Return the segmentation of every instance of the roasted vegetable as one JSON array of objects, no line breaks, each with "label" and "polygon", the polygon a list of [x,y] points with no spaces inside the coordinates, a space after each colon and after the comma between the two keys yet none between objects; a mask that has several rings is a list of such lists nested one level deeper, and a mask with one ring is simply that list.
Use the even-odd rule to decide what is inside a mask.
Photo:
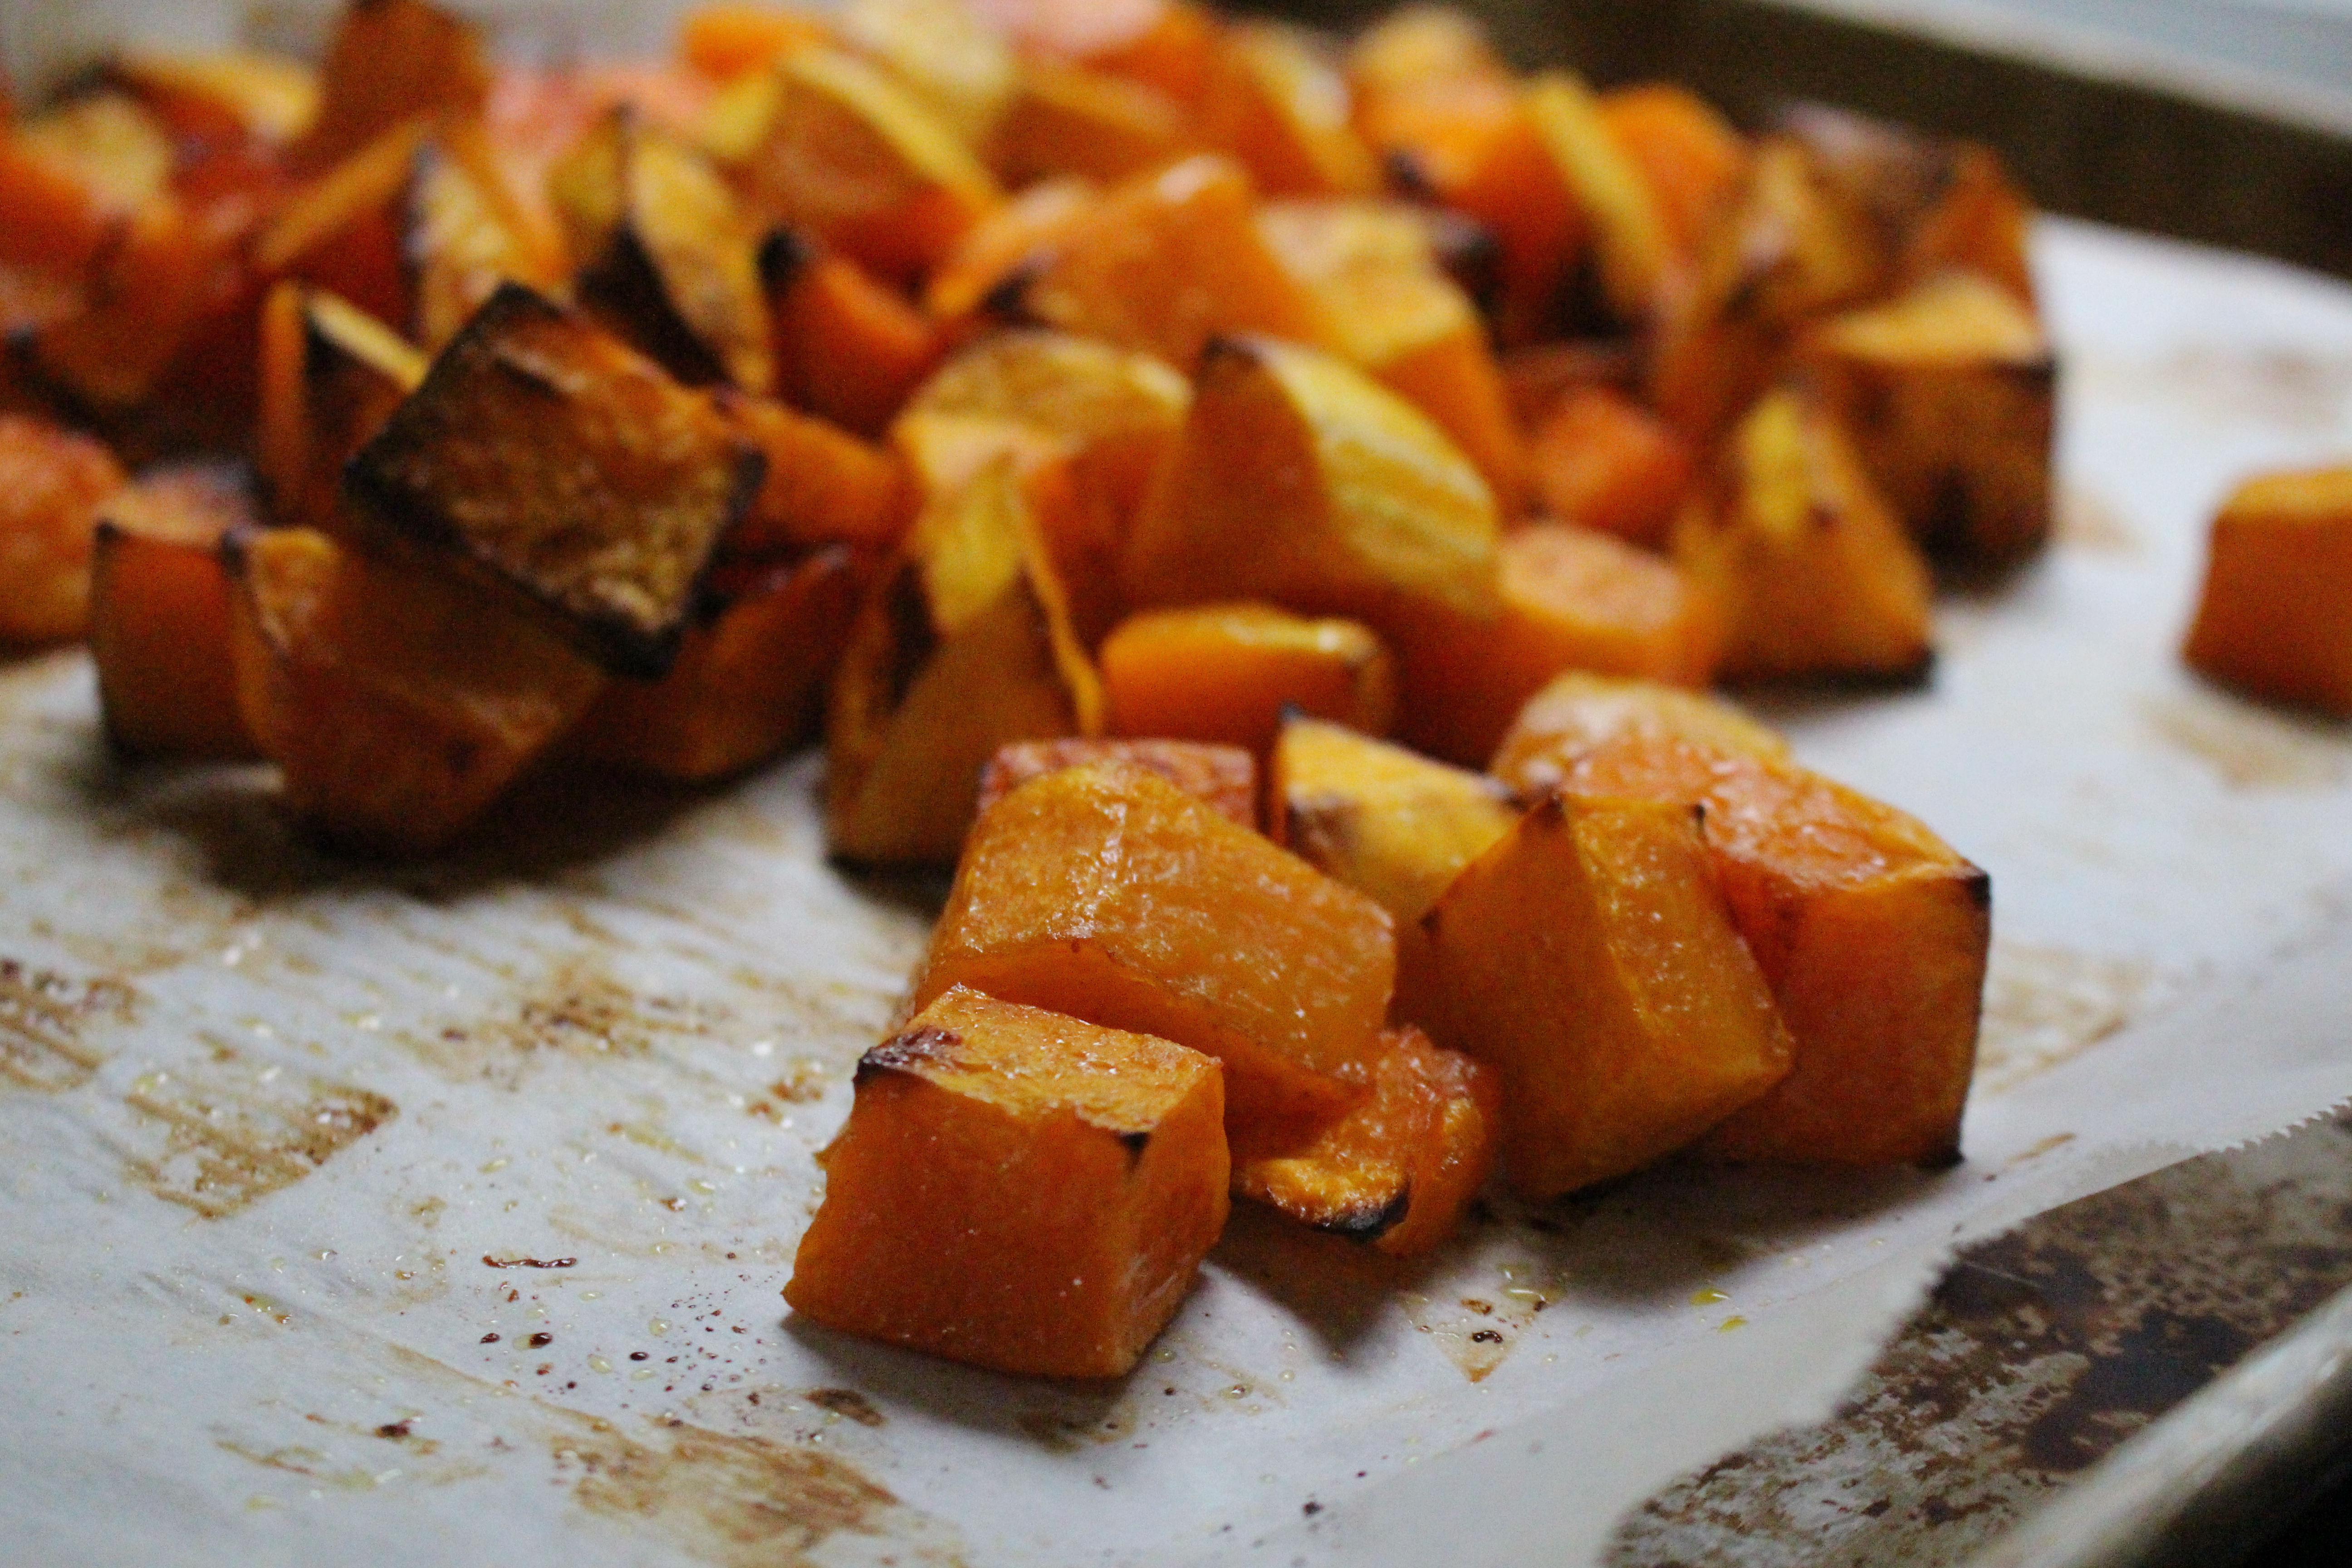
[{"label": "roasted vegetable", "polygon": [[1380,184],[1379,167],[1349,122],[1347,89],[1335,64],[1313,37],[1297,28],[1261,20],[1229,24],[1213,55],[1200,113],[1203,137],[1246,166],[1262,189],[1275,195],[1367,195]]},{"label": "roasted vegetable", "polygon": [[278,284],[264,305],[260,327],[260,374],[256,440],[259,471],[277,522],[348,533],[341,495],[344,465],[383,426],[396,407],[421,384],[429,363],[425,355],[391,329],[335,295],[289,282]]},{"label": "roasted vegetable", "polygon": [[1586,385],[1570,392],[1546,411],[1528,441],[1528,466],[1532,490],[1543,511],[1563,522],[1613,534],[1644,547],[1664,545],[1696,468],[1691,446],[1654,416],[1622,393],[1604,385]]},{"label": "roasted vegetable", "polygon": [[95,537],[88,637],[97,672],[105,732],[118,752],[133,757],[245,758],[258,754],[238,705],[232,655],[230,588],[219,556],[219,542],[233,530],[250,530],[257,521],[246,476],[233,469],[188,464],[150,471],[114,494],[100,509]]},{"label": "roasted vegetable", "polygon": [[1723,700],[1654,682],[1571,671],[1561,674],[1527,701],[1489,763],[1489,773],[1525,800],[1536,800],[1560,788],[1577,757],[1620,739],[1684,741],[1770,763],[1791,761],[1790,747],[1779,734]]},{"label": "roasted vegetable", "polygon": [[767,294],[777,395],[864,437],[878,437],[939,362],[946,345],[940,332],[903,296],[873,279],[858,263],[783,229],[770,235],[759,252],[760,273]]},{"label": "roasted vegetable", "polygon": [[1098,649],[1109,732],[1119,735],[1168,737],[1227,743],[1263,756],[1271,747],[1286,710],[1294,709],[1375,734],[1388,733],[1396,710],[1394,663],[1380,640],[1358,622],[1297,616],[1260,604],[1205,605],[1139,614],[1116,626]]},{"label": "roasted vegetable", "polygon": [[2260,697],[2352,714],[2352,468],[2270,474],[2247,481],[2230,496],[2212,523],[2206,578],[2184,651],[2188,662],[2204,673]]},{"label": "roasted vegetable", "polygon": [[317,115],[290,151],[297,168],[322,170],[346,158],[398,123],[446,111],[477,112],[488,90],[490,74],[480,37],[472,26],[421,0],[350,0],[327,52],[319,80]]},{"label": "roasted vegetable", "polygon": [[1106,761],[1129,763],[1156,774],[1178,789],[1202,801],[1241,826],[1255,828],[1258,821],[1257,767],[1253,752],[1239,747],[1184,741],[1122,739],[1069,739],[1021,742],[1001,748],[982,771],[977,810],[983,815],[1002,797],[1031,778],[1068,768]]},{"label": "roasted vegetable", "polygon": [[0,640],[31,643],[73,638],[83,631],[90,590],[91,529],[100,508],[126,480],[113,455],[100,443],[35,417],[0,414]]}]

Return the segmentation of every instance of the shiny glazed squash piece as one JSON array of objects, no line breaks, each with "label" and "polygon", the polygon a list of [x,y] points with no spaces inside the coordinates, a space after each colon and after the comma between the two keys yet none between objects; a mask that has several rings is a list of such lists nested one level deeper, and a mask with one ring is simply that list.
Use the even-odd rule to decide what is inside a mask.
[{"label": "shiny glazed squash piece", "polygon": [[231,652],[231,596],[217,547],[228,531],[256,526],[254,506],[242,476],[232,470],[191,465],[150,471],[120,491],[101,508],[95,538],[88,637],[98,679],[108,741],[123,755],[236,759],[258,754],[239,710]]},{"label": "shiny glazed squash piece", "polygon": [[2213,521],[2206,578],[2184,654],[2189,662],[2203,673],[2265,699],[2303,704],[2338,714],[2352,713],[2352,468],[2263,476],[2241,485]]},{"label": "shiny glazed squash piece", "polygon": [[1020,742],[1001,748],[982,771],[977,809],[982,814],[1018,785],[1042,774],[1101,762],[1122,762],[1152,773],[1182,792],[1202,801],[1242,827],[1256,828],[1258,815],[1256,761],[1251,752],[1234,746],[1171,740],[1065,738],[1058,740]]},{"label": "shiny glazed squash piece", "polygon": [[851,1116],[824,1154],[825,1197],[800,1243],[784,1296],[794,1311],[841,1331],[1008,1373],[1069,1377],[1114,1377],[1128,1372],[1177,1309],[1227,1216],[1229,1169],[1220,1074],[1213,1059],[1160,1038],[1112,1029],[952,988],[859,1061]]},{"label": "shiny glazed squash piece", "polygon": [[1780,734],[1724,700],[1696,691],[1651,681],[1569,670],[1557,677],[1527,701],[1489,762],[1488,773],[1524,801],[1533,801],[1561,788],[1579,757],[1619,740],[1684,741],[1769,763],[1793,762],[1789,745]]},{"label": "shiny glazed squash piece", "polygon": [[1401,1258],[1426,1253],[1448,1239],[1492,1169],[1501,1125],[1500,1083],[1495,1070],[1464,1055],[1435,1047],[1416,1028],[1391,1030],[1362,1098],[1342,1116],[1310,1128],[1263,1122],[1240,1122],[1231,1130],[1234,1191],[1315,1228],[1333,1232]]},{"label": "shiny glazed squash piece", "polygon": [[695,595],[720,540],[758,494],[763,462],[707,396],[686,389],[619,341],[524,287],[507,283],[436,361],[425,382],[349,463],[344,491],[368,523],[516,589],[588,654],[617,674],[657,679],[675,657]]},{"label": "shiny glazed squash piece", "polygon": [[1794,1049],[1762,973],[1733,924],[1692,808],[1664,803],[1552,797],[1536,805],[1509,835],[1462,873],[1423,919],[1442,986],[1442,1009],[1429,1026],[1437,1039],[1496,1067],[1504,1080],[1504,1163],[1512,1185],[1530,1197],[1546,1198],[1638,1169],[1689,1143],[1788,1075]]},{"label": "shiny glazed squash piece", "polygon": [[1769,980],[1796,1046],[1796,1067],[1780,1084],[1711,1132],[1703,1148],[1725,1158],[1823,1164],[1941,1163],[1958,1158],[1960,1121],[1973,1066],[1990,921],[1990,880],[1913,817],[1786,762],[1739,756],[1687,742],[1629,737],[1591,750],[1569,768],[1564,790],[1704,805],[1706,836],[1738,926]]},{"label": "shiny glazed squash piece", "polygon": [[1229,744],[1263,756],[1273,743],[1286,710],[1296,710],[1375,734],[1387,733],[1395,714],[1394,664],[1379,638],[1357,622],[1301,617],[1261,604],[1205,605],[1138,614],[1117,626],[1097,649],[1109,732],[1128,736],[1159,736]]},{"label": "shiny glazed squash piece", "polygon": [[500,597],[478,586],[370,559],[311,530],[283,529],[228,536],[222,547],[235,592],[232,643],[240,710],[265,755],[281,766],[285,796],[296,813],[334,840],[362,849],[397,854],[426,854],[457,838],[528,764],[584,712],[602,682],[595,669]]},{"label": "shiny glazed squash piece", "polygon": [[919,1008],[954,984],[1178,1041],[1224,1061],[1228,1100],[1239,1115],[1307,1115],[1341,1109],[1355,1097],[1342,1075],[1359,1075],[1372,1063],[1395,973],[1393,926],[1386,911],[1149,772],[1123,763],[1098,763],[1039,776],[1002,798],[974,827],[945,911],[914,981],[912,1005]]},{"label": "shiny glazed squash piece", "polygon": [[103,444],[38,418],[0,414],[0,640],[34,643],[78,637],[84,629],[89,596],[93,522],[101,505],[126,482],[121,468]]}]

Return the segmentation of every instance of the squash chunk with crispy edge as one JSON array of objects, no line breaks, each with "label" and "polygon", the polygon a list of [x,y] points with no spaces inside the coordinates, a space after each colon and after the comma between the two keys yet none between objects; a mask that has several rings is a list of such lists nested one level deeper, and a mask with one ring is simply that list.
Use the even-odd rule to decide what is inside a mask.
[{"label": "squash chunk with crispy edge", "polygon": [[477,584],[369,558],[309,529],[282,529],[226,537],[222,550],[235,590],[232,644],[240,709],[263,753],[281,766],[285,795],[296,813],[333,839],[362,849],[401,854],[429,853],[458,837],[530,762],[582,716],[602,683],[595,669],[505,599]]},{"label": "squash chunk with crispy edge", "polygon": [[1932,581],[1926,560],[1868,477],[1851,438],[1832,410],[1807,387],[1787,384],[1762,398],[1732,433],[1713,473],[1675,521],[1673,557],[1694,584],[1721,607],[1725,626],[1720,674],[1730,679],[1808,676],[1901,683],[1923,679],[1933,664]]},{"label": "squash chunk with crispy edge", "polygon": [[425,382],[349,464],[345,492],[373,523],[517,587],[588,654],[617,674],[657,679],[675,657],[694,598],[719,541],[756,496],[765,465],[706,395],[687,390],[619,341],[519,284],[506,284],[436,361]]},{"label": "squash chunk with crispy edge", "polygon": [[1492,622],[1500,608],[1496,513],[1491,492],[1478,473],[1427,416],[1343,361],[1299,345],[1255,338],[1220,339],[1204,358],[1183,436],[1122,548],[1119,582],[1129,602],[1140,606],[1257,599],[1306,614],[1344,616],[1367,623],[1409,661],[1412,635],[1441,614]]},{"label": "squash chunk with crispy edge", "polygon": [[800,1242],[784,1297],[793,1310],[836,1330],[1013,1373],[1112,1378],[1127,1372],[1178,1308],[1227,1216],[1229,1172],[1221,1077],[1215,1061],[1184,1047],[951,988],[859,1061],[850,1118],[823,1155],[825,1197]]},{"label": "squash chunk with crispy edge", "polygon": [[1261,1121],[1237,1123],[1231,1131],[1234,1193],[1262,1203],[1312,1227],[1369,1243],[1383,1253],[1402,1257],[1426,1253],[1449,1238],[1492,1168],[1502,1122],[1500,1075],[1482,1062],[1431,1044],[1416,1027],[1390,1030],[1362,1099],[1337,1119],[1308,1126]]},{"label": "squash chunk with crispy edge", "polygon": [[1228,1099],[1239,1114],[1307,1115],[1343,1108],[1354,1095],[1342,1075],[1360,1075],[1373,1060],[1395,973],[1392,921],[1379,906],[1143,769],[1113,762],[1047,773],[1012,791],[976,825],[912,992],[917,1008],[956,984],[1111,1026],[1151,1032],[1217,1056],[1226,1065]]},{"label": "squash chunk with crispy edge", "polygon": [[1801,335],[1797,353],[1843,417],[1874,480],[1928,553],[1966,564],[2002,566],[2022,560],[2042,547],[2050,527],[2056,365],[2045,335],[2031,311],[2004,289],[1979,275],[1956,271],[1937,275],[1894,300],[1815,323]]},{"label": "squash chunk with crispy edge", "polygon": [[257,466],[276,522],[347,533],[341,487],[343,466],[422,383],[429,363],[426,356],[393,330],[336,295],[288,281],[277,285],[265,299],[260,318],[260,367],[256,437]]},{"label": "squash chunk with crispy edge", "polygon": [[1045,323],[1155,354],[1180,369],[1191,370],[1208,341],[1221,334],[1256,331],[1314,344],[1332,341],[1332,329],[1315,299],[1292,278],[1267,247],[1254,222],[1256,192],[1249,175],[1228,158],[1203,153],[1114,186],[1071,220],[1017,288],[1018,310]]},{"label": "squash chunk with crispy edge", "polygon": [[1504,1164],[1514,1187],[1532,1197],[1546,1198],[1636,1170],[1689,1143],[1788,1075],[1794,1050],[1763,974],[1732,922],[1693,808],[1672,803],[1552,797],[1536,805],[1503,840],[1464,871],[1424,918],[1443,990],[1441,1015],[1429,1026],[1439,1040],[1496,1067],[1504,1079]]},{"label": "squash chunk with crispy edge", "polygon": [[2266,475],[2244,483],[2230,497],[2212,524],[2207,577],[2184,652],[2189,663],[2204,673],[2262,697],[2352,715],[2352,468]]},{"label": "squash chunk with crispy edge", "polygon": [[582,310],[657,362],[682,383],[695,386],[724,382],[749,392],[764,394],[775,381],[767,305],[759,263],[761,233],[714,168],[693,146],[643,121],[625,105],[614,108],[549,172],[550,191],[581,264],[574,294]]},{"label": "squash chunk with crispy edge", "polygon": [[1488,763],[1488,773],[1524,801],[1532,801],[1560,788],[1576,760],[1586,752],[1622,739],[1685,741],[1769,763],[1793,762],[1790,748],[1780,734],[1725,700],[1651,681],[1568,670],[1528,699]]},{"label": "squash chunk with crispy edge", "polygon": [[1403,650],[1410,679],[1404,693],[1401,733],[1416,747],[1458,763],[1475,765],[1490,754],[1524,702],[1561,669],[1575,668],[1702,687],[1713,674],[1722,634],[1717,607],[1674,563],[1600,531],[1540,523],[1506,535],[1500,544],[1502,613],[1497,622],[1483,624],[1453,615],[1432,616]]},{"label": "squash chunk with crispy edge", "polygon": [[1164,736],[1241,746],[1263,756],[1273,743],[1286,710],[1296,709],[1377,735],[1389,732],[1396,710],[1394,663],[1382,642],[1366,627],[1350,620],[1301,617],[1266,605],[1239,603],[1145,612],[1121,621],[1097,648],[1110,733],[1130,736]]},{"label": "squash chunk with crispy edge", "polygon": [[126,483],[121,468],[107,447],[88,437],[27,416],[0,416],[0,641],[39,642],[79,637],[85,628],[90,584],[93,522],[102,504]]},{"label": "squash chunk with crispy edge", "polygon": [[1521,813],[1496,782],[1334,724],[1294,715],[1282,727],[1270,768],[1270,824],[1276,839],[1330,876],[1376,900],[1398,922],[1398,978],[1391,1016],[1417,1022],[1431,1014],[1433,1003],[1433,958],[1420,920],[1460,872],[1516,826]]},{"label": "squash chunk with crispy edge", "polygon": [[89,636],[109,742],[124,755],[237,759],[258,754],[239,709],[231,651],[231,596],[217,546],[230,530],[256,526],[255,506],[242,473],[217,466],[185,463],[144,473],[101,507],[95,539]]},{"label": "squash chunk with crispy edge", "polygon": [[833,685],[827,714],[827,826],[831,850],[847,859],[874,863],[945,863],[953,860],[975,813],[975,789],[982,766],[1005,743],[1099,731],[1100,692],[1091,661],[1069,630],[1065,603],[1031,497],[1009,458],[1001,458],[925,513],[861,611]]},{"label": "squash chunk with crispy edge", "polygon": [[677,660],[658,681],[613,679],[567,742],[567,748],[625,771],[688,783],[718,780],[741,772],[811,737],[817,728],[826,682],[842,653],[860,604],[861,578],[849,550],[839,545],[819,549],[796,561],[730,567],[729,574],[747,580],[726,587],[722,600],[687,631]]},{"label": "squash chunk with crispy edge", "polygon": [[1796,1046],[1796,1068],[1779,1086],[1717,1128],[1702,1147],[1725,1158],[1825,1164],[1937,1163],[1958,1159],[1961,1119],[1973,1066],[1990,922],[1990,880],[1915,818],[1795,765],[1680,742],[1628,737],[1588,752],[1569,769],[1565,790],[1704,805],[1706,834],[1737,924],[1767,976]]},{"label": "squash chunk with crispy edge", "polygon": [[998,800],[1028,780],[1045,773],[1104,761],[1124,762],[1157,774],[1182,792],[1202,800],[1241,826],[1258,826],[1257,765],[1251,752],[1238,747],[1193,742],[1146,739],[1100,740],[1067,738],[1017,743],[1000,748],[982,772],[977,809],[983,814]]}]

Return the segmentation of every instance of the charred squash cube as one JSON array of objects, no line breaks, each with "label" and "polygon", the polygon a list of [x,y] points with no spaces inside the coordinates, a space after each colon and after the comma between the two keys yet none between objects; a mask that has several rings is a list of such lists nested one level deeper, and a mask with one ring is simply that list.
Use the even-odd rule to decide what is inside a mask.
[{"label": "charred squash cube", "polygon": [[520,284],[504,285],[435,363],[425,382],[349,465],[345,490],[368,522],[519,589],[583,650],[618,675],[657,679],[675,658],[695,597],[719,542],[759,490],[764,461],[705,395],[688,391],[625,344]]},{"label": "charred squash cube", "polygon": [[800,1243],[785,1298],[795,1311],[838,1330],[1005,1372],[1066,1377],[1114,1377],[1128,1371],[1176,1310],[1227,1216],[1229,1164],[1223,1123],[1223,1085],[1215,1061],[1179,1045],[1002,1001],[953,987],[859,1061],[851,1117],[822,1157],[826,1181],[824,1202]]}]

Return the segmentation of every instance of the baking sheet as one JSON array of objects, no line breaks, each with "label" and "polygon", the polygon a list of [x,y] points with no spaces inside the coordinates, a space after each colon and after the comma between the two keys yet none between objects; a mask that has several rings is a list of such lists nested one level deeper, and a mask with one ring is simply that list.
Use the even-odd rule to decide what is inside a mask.
[{"label": "baking sheet", "polygon": [[1533,1215],[1507,1209],[1420,1269],[1241,1215],[1176,1323],[1132,1378],[1103,1388],[1022,1383],[858,1343],[787,1320],[776,1293],[818,1187],[810,1156],[846,1110],[848,1068],[885,1019],[924,931],[921,889],[845,880],[821,862],[810,758],[709,796],[579,792],[520,800],[472,855],[418,870],[363,867],[315,855],[280,825],[260,770],[121,771],[105,758],[79,655],[20,663],[0,678],[0,1366],[18,1401],[0,1436],[7,1558],[32,1563],[302,1563],[405,1555],[454,1563],[1101,1562],[1576,1560],[1664,1478],[1836,1394],[1955,1241],[2179,1157],[2273,1131],[2352,1093],[2352,734],[2206,689],[2173,659],[2211,505],[2242,470],[2352,453],[2352,291],[2263,264],[2052,221],[2037,238],[2050,318],[2065,353],[2063,537],[2049,561],[2007,586],[1946,604],[1943,663],[1927,692],[1771,704],[1809,762],[1917,812],[1994,874],[1997,943],[1982,1086],[1958,1170],[1858,1176],[1671,1170]]}]

